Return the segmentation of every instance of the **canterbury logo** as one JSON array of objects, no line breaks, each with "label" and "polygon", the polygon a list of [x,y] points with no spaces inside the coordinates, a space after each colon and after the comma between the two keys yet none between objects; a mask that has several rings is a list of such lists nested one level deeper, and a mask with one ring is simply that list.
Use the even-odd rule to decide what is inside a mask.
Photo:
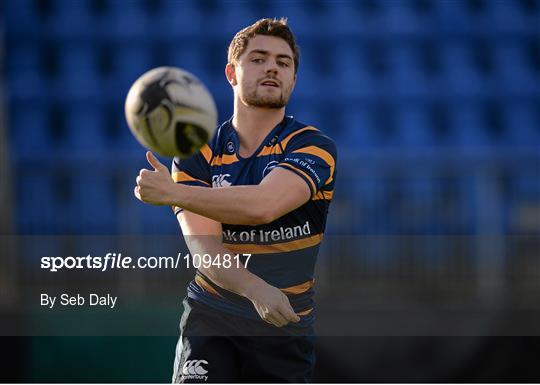
[{"label": "canterbury logo", "polygon": [[200,376],[204,375],[209,372],[203,368],[202,364],[207,364],[209,363],[205,360],[189,360],[185,362],[185,363],[182,370],[182,374],[186,376],[194,375],[198,375]]},{"label": "canterbury logo", "polygon": [[226,187],[231,186],[231,182],[227,181],[226,178],[232,176],[229,174],[218,174],[220,175],[216,175],[212,176],[212,186],[215,187]]}]

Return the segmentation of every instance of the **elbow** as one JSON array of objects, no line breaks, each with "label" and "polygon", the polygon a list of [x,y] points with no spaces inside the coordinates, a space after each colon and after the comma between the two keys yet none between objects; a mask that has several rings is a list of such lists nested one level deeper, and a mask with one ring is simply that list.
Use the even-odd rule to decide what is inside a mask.
[{"label": "elbow", "polygon": [[261,225],[270,223],[274,221],[278,217],[275,208],[271,207],[260,207],[259,209],[255,210],[250,214],[249,221],[248,225]]}]

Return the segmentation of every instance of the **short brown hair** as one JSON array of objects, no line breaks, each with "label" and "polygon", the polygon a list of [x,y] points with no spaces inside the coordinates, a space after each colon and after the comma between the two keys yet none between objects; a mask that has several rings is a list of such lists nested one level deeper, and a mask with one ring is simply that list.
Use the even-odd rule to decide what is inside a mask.
[{"label": "short brown hair", "polygon": [[271,36],[278,37],[286,41],[289,45],[293,53],[294,65],[294,72],[297,73],[300,53],[299,48],[296,44],[294,36],[291,30],[287,24],[287,18],[274,19],[264,18],[245,28],[240,31],[235,35],[230,44],[228,50],[228,62],[231,63],[239,58],[246,50],[249,40],[257,35]]}]

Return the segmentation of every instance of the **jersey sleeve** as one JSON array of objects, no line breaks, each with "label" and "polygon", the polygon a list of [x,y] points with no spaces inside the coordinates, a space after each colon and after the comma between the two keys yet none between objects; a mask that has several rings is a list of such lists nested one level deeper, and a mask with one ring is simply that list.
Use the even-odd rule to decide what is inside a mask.
[{"label": "jersey sleeve", "polygon": [[[176,156],[173,160],[171,170],[171,174],[174,182],[191,186],[210,187],[212,186],[210,172],[211,150],[207,144],[201,150],[189,158],[185,159],[181,159]],[[181,207],[175,206],[172,207],[175,215],[182,211]]]},{"label": "jersey sleeve", "polygon": [[309,131],[304,134],[299,134],[291,139],[284,150],[284,159],[276,166],[290,170],[302,178],[307,184],[313,197],[322,189],[330,187],[335,179],[337,155],[337,149],[335,143],[328,137],[318,132]]}]

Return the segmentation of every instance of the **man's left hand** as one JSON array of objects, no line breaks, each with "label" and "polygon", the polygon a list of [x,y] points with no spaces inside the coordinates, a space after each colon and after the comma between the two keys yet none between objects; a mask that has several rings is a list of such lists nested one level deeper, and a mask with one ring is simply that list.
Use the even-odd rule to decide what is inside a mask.
[{"label": "man's left hand", "polygon": [[137,186],[134,189],[134,195],[141,201],[154,205],[173,205],[172,198],[174,188],[177,186],[172,179],[171,175],[167,167],[160,162],[149,150],[146,154],[147,160],[154,169],[154,171],[146,169],[141,169],[139,174],[136,179]]}]

